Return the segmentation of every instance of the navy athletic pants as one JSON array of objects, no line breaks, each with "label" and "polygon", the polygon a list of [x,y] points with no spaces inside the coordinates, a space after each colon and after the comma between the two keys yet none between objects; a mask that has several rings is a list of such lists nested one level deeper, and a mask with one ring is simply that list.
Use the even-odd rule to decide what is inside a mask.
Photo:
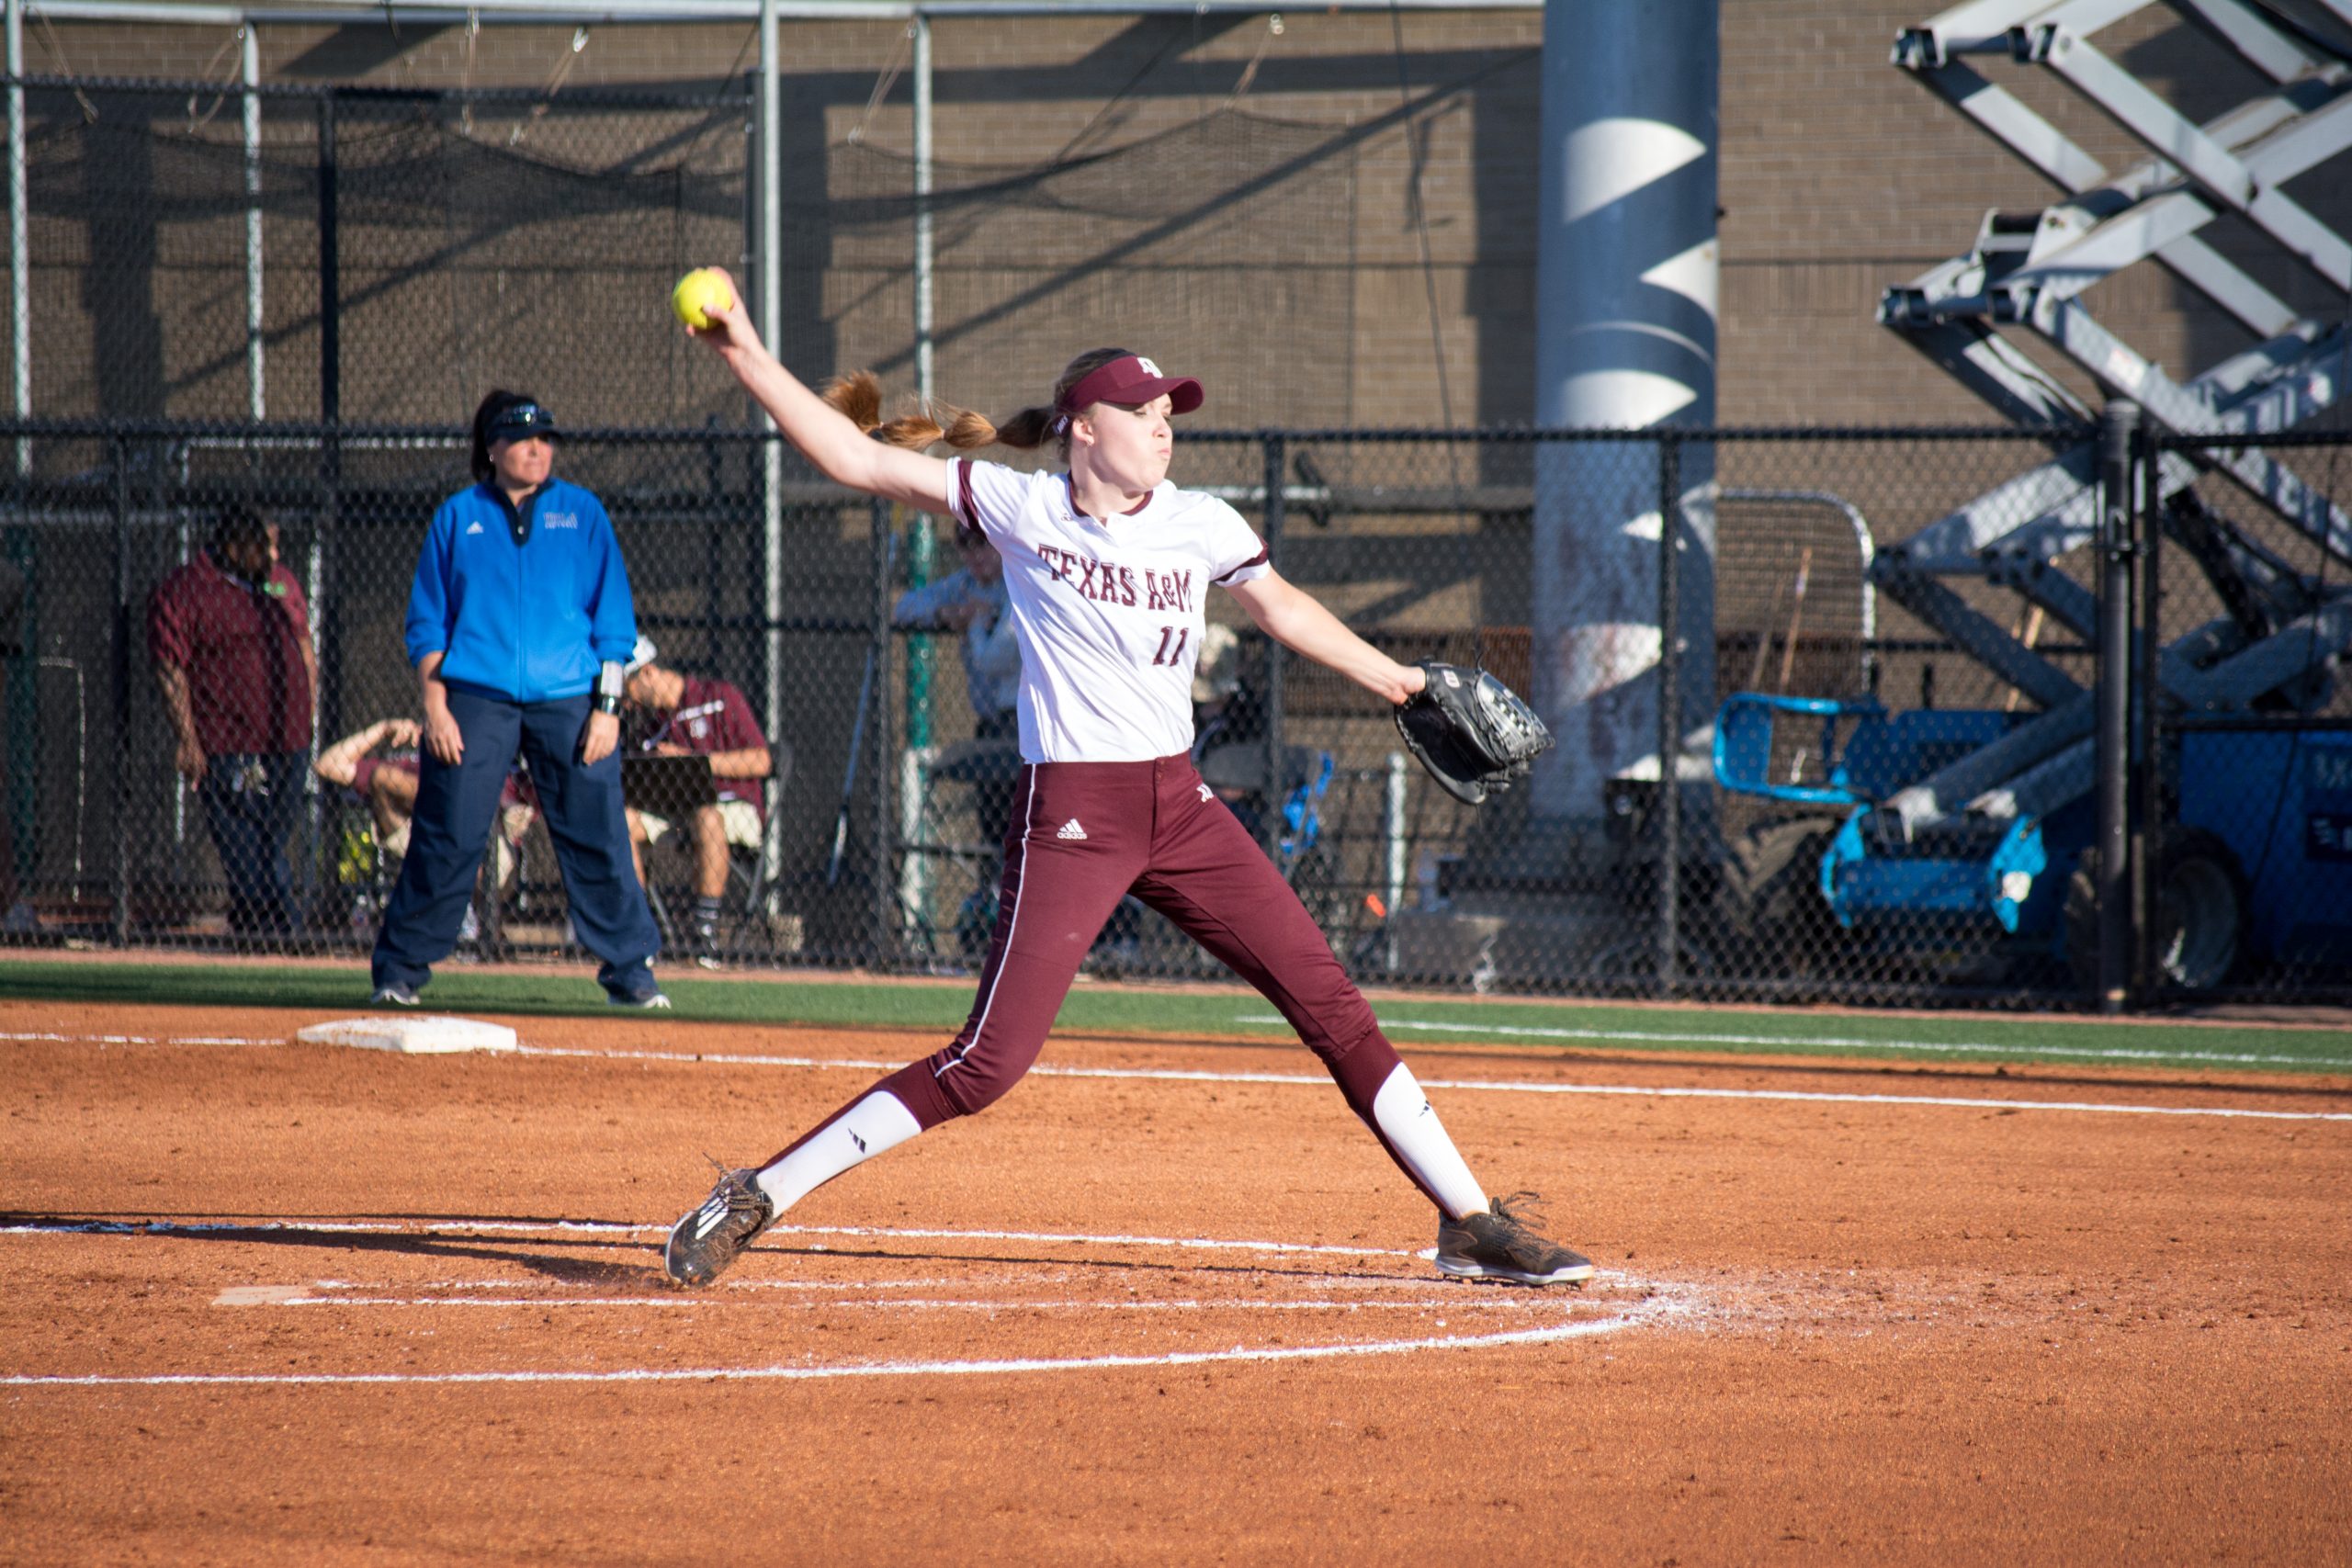
[{"label": "navy athletic pants", "polygon": [[579,742],[592,704],[589,695],[527,705],[452,683],[447,703],[464,738],[464,757],[455,767],[439,762],[428,747],[421,751],[419,790],[407,855],[378,936],[372,964],[374,984],[421,987],[456,942],[513,759],[520,750],[554,846],[574,925],[582,942],[603,961],[597,979],[614,996],[629,997],[657,988],[648,964],[660,949],[658,932],[629,852],[618,750],[590,767],[577,761]]}]

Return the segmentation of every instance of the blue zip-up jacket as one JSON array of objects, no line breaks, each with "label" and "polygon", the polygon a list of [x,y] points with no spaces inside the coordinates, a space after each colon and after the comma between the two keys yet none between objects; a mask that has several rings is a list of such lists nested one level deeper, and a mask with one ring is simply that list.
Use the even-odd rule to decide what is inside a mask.
[{"label": "blue zip-up jacket", "polygon": [[437,509],[420,553],[406,618],[406,650],[413,666],[435,651],[444,654],[439,678],[528,704],[572,697],[593,691],[602,661],[627,661],[637,637],[632,592],[619,547],[605,511],[592,491],[552,478],[516,512],[490,486],[478,484],[451,497]]}]

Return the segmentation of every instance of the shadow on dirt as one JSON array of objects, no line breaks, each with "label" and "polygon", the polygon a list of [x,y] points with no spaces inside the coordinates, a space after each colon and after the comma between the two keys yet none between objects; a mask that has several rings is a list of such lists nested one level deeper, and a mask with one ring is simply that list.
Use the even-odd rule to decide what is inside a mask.
[{"label": "shadow on dirt", "polygon": [[[253,1216],[227,1222],[197,1215],[109,1213],[59,1214],[0,1212],[0,1228],[153,1236],[356,1255],[387,1255],[509,1264],[550,1280],[610,1288],[672,1289],[659,1265],[660,1239],[571,1235],[527,1243],[503,1236],[456,1236],[418,1231],[365,1232],[344,1228],[361,1224],[555,1228],[560,1225],[636,1229],[625,1223],[523,1216],[440,1215]],[[813,1261],[835,1260],[1077,1269],[1153,1277],[1183,1275],[1309,1280],[1395,1280],[1393,1270],[1301,1263],[1242,1264],[1037,1253],[778,1244],[771,1239],[754,1247],[759,1252]],[[620,1255],[644,1255],[642,1263]]]}]

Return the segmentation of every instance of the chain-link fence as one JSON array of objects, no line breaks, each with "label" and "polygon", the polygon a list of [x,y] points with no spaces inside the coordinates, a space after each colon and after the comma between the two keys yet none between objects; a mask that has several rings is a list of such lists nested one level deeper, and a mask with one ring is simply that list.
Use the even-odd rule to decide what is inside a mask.
[{"label": "chain-link fence", "polygon": [[565,417],[576,422],[679,426],[745,414],[741,393],[660,310],[672,279],[691,266],[748,254],[748,90],[526,94],[277,86],[252,89],[34,78],[25,92],[31,412],[49,417],[445,422],[494,384],[562,389]]},{"label": "chain-link fence", "polygon": [[[1533,992],[2061,1004],[2087,998],[2098,947],[2092,692],[2098,681],[2098,551],[1934,581],[1917,569],[1955,515],[2007,537],[2050,502],[2016,491],[2014,476],[2081,451],[2088,432],[1535,434],[1189,433],[1179,480],[1229,499],[1265,536],[1276,566],[1396,658],[1484,664],[1536,702],[1560,739],[1527,783],[1474,810],[1409,764],[1385,707],[1344,680],[1272,644],[1220,595],[1193,693],[1203,777],[1255,833],[1363,982]],[[424,521],[466,479],[462,438],[441,429],[56,423],[10,428],[32,459],[0,507],[0,555],[27,583],[6,685],[6,817],[15,840],[14,940],[363,952],[397,863],[401,815],[346,764],[400,771],[400,736],[336,746],[417,709],[400,626]],[[759,436],[728,430],[581,432],[563,445],[560,471],[605,500],[664,666],[738,685],[777,752],[761,836],[734,852],[719,943],[726,962],[954,971],[975,965],[991,926],[1005,806],[1019,766],[1006,684],[966,626],[899,604],[954,566],[946,526],[834,489],[788,454],[771,505]],[[2331,547],[2249,491],[2244,452],[2152,443],[2143,463],[2144,691],[2160,692],[2134,749],[2139,990],[2322,998],[2347,989],[2346,797],[2352,716],[2337,675],[2352,630],[2341,522]],[[298,907],[290,934],[242,922],[219,831],[186,779],[151,644],[152,597],[238,502],[266,509],[316,638],[315,699],[284,810]],[[551,852],[526,798],[502,819],[464,951],[483,957],[562,952],[571,941]],[[1113,918],[1089,962],[1105,976],[1204,976],[1212,965],[1154,914],[1132,905]],[[2321,518],[2345,451],[2341,437],[2268,450]],[[646,873],[673,951],[685,944],[694,867],[658,846]],[[1593,581],[1616,577],[1633,594],[1612,642],[1595,643]]]},{"label": "chain-link fence", "polygon": [[[302,670],[281,671],[258,706],[298,729],[302,765],[287,780],[254,781],[300,795],[283,808],[295,879],[298,946],[364,944],[397,864],[415,771],[413,737],[367,735],[384,721],[415,718],[419,694],[403,649],[402,616],[425,523],[442,499],[469,483],[465,438],[457,433],[294,427],[51,428],[31,441],[35,478],[8,488],[0,546],[27,583],[8,681],[8,806],[20,891],[46,932],[118,942],[245,941],[202,790],[183,776],[160,663],[171,660],[154,624],[159,590],[186,567],[209,571],[216,522],[237,505],[258,507],[277,525],[287,581],[278,604],[303,611],[315,640],[316,689]],[[763,800],[779,852],[745,853],[729,914],[729,940],[780,955],[848,964],[875,951],[865,913],[822,899],[791,921],[764,919],[781,900],[750,892],[801,880],[825,849],[835,808],[789,786],[792,767],[841,776],[854,717],[844,698],[871,644],[871,508],[787,459],[774,513],[792,564],[770,615],[768,513],[755,436],[718,432],[581,434],[566,438],[562,472],[604,500],[629,563],[640,628],[659,644],[664,665],[722,676],[749,693],[761,727],[785,741]],[[470,944],[482,953],[560,945],[569,936],[546,832],[526,804],[502,819],[513,843],[501,894],[482,893]],[[871,886],[871,809],[846,847],[851,876]],[[187,670],[202,705],[210,671]]]},{"label": "chain-link fence", "polygon": [[[2134,980],[2145,995],[2190,992],[2256,998],[2352,989],[2352,683],[2345,678],[2352,637],[2352,522],[2342,504],[2352,472],[2352,442],[2341,435],[2288,436],[2245,447],[2175,436],[2143,442],[2139,461],[2137,727],[2132,783]],[[2096,913],[2085,894],[2098,860],[2086,855],[2070,910],[2085,927]]]}]

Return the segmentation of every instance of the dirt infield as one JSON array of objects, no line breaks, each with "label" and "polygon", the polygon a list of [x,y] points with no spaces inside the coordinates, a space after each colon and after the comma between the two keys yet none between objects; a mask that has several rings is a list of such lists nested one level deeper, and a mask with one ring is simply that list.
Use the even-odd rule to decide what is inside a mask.
[{"label": "dirt infield", "polygon": [[515,1020],[525,1051],[430,1059],[285,1043],[309,1014],[0,1004],[6,1119],[0,1238],[0,1555],[11,1562],[2352,1562],[2352,1083],[1674,1060],[1414,1045],[1407,1053],[1487,1181],[1544,1190],[1556,1230],[1601,1265],[1589,1291],[1541,1292],[1442,1282],[1422,1260],[1433,1221],[1300,1047],[1059,1039],[1013,1097],[820,1190],[715,1290],[688,1296],[659,1282],[660,1235],[709,1185],[701,1155],[754,1159],[930,1038],[628,1020]]}]

